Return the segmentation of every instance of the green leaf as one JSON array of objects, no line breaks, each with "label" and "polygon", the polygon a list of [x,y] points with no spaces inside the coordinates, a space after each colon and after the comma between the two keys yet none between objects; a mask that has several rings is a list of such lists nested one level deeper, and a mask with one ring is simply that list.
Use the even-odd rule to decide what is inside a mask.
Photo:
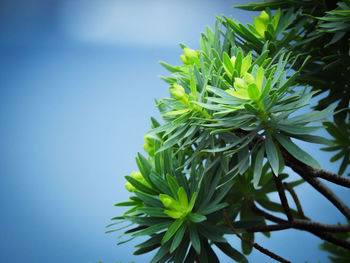
[{"label": "green leaf", "polygon": [[159,263],[159,262],[168,252],[170,247],[170,243],[165,243],[167,244],[162,245],[158,251],[152,259],[150,263]]},{"label": "green leaf", "polygon": [[321,168],[320,164],[310,155],[304,151],[300,148],[288,138],[282,135],[276,134],[275,137],[282,146],[294,157],[300,161],[315,168]]},{"label": "green leaf", "polygon": [[188,198],[186,192],[183,187],[180,187],[178,190],[177,194],[179,202],[182,207],[184,207],[188,208],[189,204],[188,206]]},{"label": "green leaf", "polygon": [[226,72],[227,73],[229,74],[229,78],[232,78],[232,73],[234,69],[233,65],[228,54],[226,53],[228,52],[223,52],[222,58],[223,56],[223,62]]},{"label": "green leaf", "polygon": [[162,207],[162,204],[160,200],[150,195],[145,194],[141,192],[135,191],[135,194],[146,204],[155,207]]},{"label": "green leaf", "polygon": [[257,101],[259,99],[260,95],[260,91],[255,83],[252,83],[248,85],[248,94],[251,99],[255,101]]},{"label": "green leaf", "polygon": [[163,178],[162,178],[154,171],[152,171],[150,175],[150,178],[153,184],[154,184],[156,188],[158,188],[161,193],[164,193],[171,196],[172,194],[172,193],[169,187],[166,182],[165,182]]},{"label": "green leaf", "polygon": [[304,134],[308,135],[311,133],[317,132],[323,128],[322,126],[312,126],[296,125],[292,125],[276,124],[276,128],[291,134],[305,135]]},{"label": "green leaf", "polygon": [[267,158],[270,164],[274,174],[277,176],[279,172],[279,162],[278,155],[275,144],[274,143],[270,134],[268,133],[266,133],[265,147],[267,156]]},{"label": "green leaf", "polygon": [[168,218],[168,214],[167,216],[164,212],[164,209],[159,207],[140,207],[136,209],[138,212],[146,214],[152,217],[155,217]]},{"label": "green leaf", "polygon": [[200,225],[202,224],[198,225],[198,231],[205,237],[209,240],[213,241],[214,242],[220,242],[220,243],[224,242],[224,243],[228,241],[223,237],[223,233],[221,233],[217,231],[212,231],[212,229],[208,229],[206,226],[208,225]]},{"label": "green leaf", "polygon": [[142,230],[132,234],[132,236],[137,237],[135,236],[151,235],[156,233],[164,229],[169,228],[169,227],[171,224],[171,222],[169,221],[167,222],[165,222],[153,225]]},{"label": "green leaf", "polygon": [[215,245],[223,252],[228,256],[237,262],[242,263],[249,263],[248,261],[243,254],[242,255],[239,251],[232,247],[227,243],[222,243],[214,242]]},{"label": "green leaf", "polygon": [[194,249],[196,250],[197,254],[200,254],[201,248],[199,236],[197,230],[193,225],[190,225],[189,228],[189,233],[191,242]]},{"label": "green leaf", "polygon": [[264,153],[265,149],[264,150],[264,145],[262,145],[259,150],[256,156],[254,164],[253,181],[254,188],[257,188],[262,174],[262,170],[264,157]]},{"label": "green leaf", "polygon": [[166,175],[167,182],[170,188],[174,198],[178,198],[177,191],[178,191],[180,186],[179,185],[174,177],[169,174]]},{"label": "green leaf", "polygon": [[218,204],[215,202],[205,207],[199,211],[197,212],[200,212],[202,214],[207,215],[215,212],[224,208],[228,206],[228,203],[222,203]]},{"label": "green leaf", "polygon": [[143,248],[152,246],[157,244],[160,245],[162,237],[163,237],[163,233],[159,233],[161,234],[157,234],[153,236],[147,240],[135,246],[135,247],[139,248]]},{"label": "green leaf", "polygon": [[138,204],[137,202],[133,201],[128,201],[124,202],[120,202],[113,205],[115,206],[133,206]]},{"label": "green leaf", "polygon": [[194,192],[189,203],[188,208],[189,211],[192,211],[197,197],[198,196],[198,192]]},{"label": "green leaf", "polygon": [[199,223],[205,221],[207,219],[206,216],[196,213],[190,213],[189,212],[188,217],[190,220],[191,221],[195,223]]},{"label": "green leaf", "polygon": [[176,232],[182,224],[183,223],[183,219],[181,218],[177,219],[171,224],[171,225],[168,230],[165,234],[161,242],[162,245],[172,238],[172,237]]},{"label": "green leaf", "polygon": [[180,244],[182,240],[187,227],[186,224],[182,224],[181,226],[176,233],[173,239],[170,249],[170,253],[172,253],[177,249]]},{"label": "green leaf", "polygon": [[167,62],[160,61],[159,63],[165,68],[169,71],[173,73],[181,73],[184,71],[178,66],[172,66],[166,63]]},{"label": "green leaf", "polygon": [[145,193],[148,194],[152,195],[156,195],[157,193],[156,191],[141,183],[132,177],[130,176],[125,176],[126,180],[130,182],[134,187],[140,191]]},{"label": "green leaf", "polygon": [[245,239],[249,241],[249,243],[245,241],[242,240],[241,242],[242,250],[245,255],[249,255],[251,253],[253,248],[250,244],[254,243],[254,233],[243,233],[242,235]]},{"label": "green leaf", "polygon": [[154,244],[154,245],[147,247],[137,249],[133,254],[134,255],[139,255],[147,253],[161,246],[159,245],[161,244]]}]

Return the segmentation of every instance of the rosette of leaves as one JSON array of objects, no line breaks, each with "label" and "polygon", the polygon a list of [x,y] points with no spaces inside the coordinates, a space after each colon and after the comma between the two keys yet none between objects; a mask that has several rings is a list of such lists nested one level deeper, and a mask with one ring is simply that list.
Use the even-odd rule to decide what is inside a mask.
[{"label": "rosette of leaves", "polygon": [[217,159],[212,161],[208,160],[205,164],[197,159],[194,166],[188,171],[181,169],[180,164],[186,154],[184,151],[177,151],[176,155],[173,148],[169,148],[165,151],[159,152],[162,143],[156,139],[154,145],[156,153],[153,159],[147,159],[139,153],[136,159],[140,172],[126,177],[129,185],[127,189],[134,194],[129,201],[116,204],[116,206],[132,206],[129,210],[125,212],[123,216],[113,218],[116,222],[107,227],[111,227],[118,223],[128,221],[132,224],[124,227],[107,231],[112,232],[126,228],[124,235],[130,235],[132,239],[141,236],[150,236],[147,240],[137,245],[134,254],[139,255],[157,249],[158,250],[151,262],[163,262],[167,261],[182,262],[192,262],[197,258],[204,262],[220,262],[212,248],[213,244],[237,262],[247,262],[244,256],[237,250],[229,245],[223,234],[233,234],[223,221],[221,212],[223,208],[231,209],[225,200],[233,184],[217,188],[221,180],[222,170]]}]

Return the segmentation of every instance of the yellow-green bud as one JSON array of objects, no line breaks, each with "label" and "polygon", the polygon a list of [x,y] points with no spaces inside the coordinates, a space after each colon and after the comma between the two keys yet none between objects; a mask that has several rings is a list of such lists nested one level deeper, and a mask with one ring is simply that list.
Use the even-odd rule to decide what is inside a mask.
[{"label": "yellow-green bud", "polygon": [[171,95],[177,100],[178,100],[184,104],[188,104],[188,93],[187,95],[184,89],[181,85],[175,84],[174,84],[170,90]]},{"label": "yellow-green bud", "polygon": [[125,183],[125,188],[130,192],[132,192],[136,190],[136,189],[130,182],[126,182],[128,183]]},{"label": "yellow-green bud", "polygon": [[234,56],[232,56],[230,60],[231,60],[233,67],[235,66],[236,57]]},{"label": "yellow-green bud", "polygon": [[168,198],[164,198],[161,200],[163,204],[166,208],[168,208],[172,205],[173,201],[172,199]]},{"label": "yellow-green bud", "polygon": [[198,54],[197,51],[194,50],[189,48],[184,48],[183,51],[184,51],[184,55],[188,58],[190,59],[197,58],[198,58]]},{"label": "yellow-green bud", "polygon": [[199,69],[200,67],[200,62],[199,57],[200,51],[197,51],[186,47],[186,48],[183,49],[184,53],[184,54],[180,56],[180,58],[185,65],[191,65],[196,64]]},{"label": "yellow-green bud", "polygon": [[237,78],[233,79],[235,80],[234,83],[235,90],[236,89],[247,89],[247,86],[243,79],[235,77]]},{"label": "yellow-green bud", "polygon": [[135,178],[134,179],[139,181],[143,179],[143,177],[141,173],[140,172],[132,171],[131,173],[131,177]]},{"label": "yellow-green bud", "polygon": [[260,36],[263,37],[264,37],[264,34],[267,29],[267,26],[269,22],[269,15],[264,11],[262,11],[260,16],[254,18],[254,22],[255,28]]},{"label": "yellow-green bud", "polygon": [[251,74],[246,72],[244,75],[244,79],[247,84],[249,85],[253,83],[255,83],[255,79],[254,78]]},{"label": "yellow-green bud", "polygon": [[267,24],[269,21],[269,15],[263,10],[260,15],[260,18],[263,23],[267,25]]},{"label": "yellow-green bud", "polygon": [[185,55],[181,55],[180,58],[182,62],[186,65],[190,64],[189,63],[189,62],[186,57]]},{"label": "yellow-green bud", "polygon": [[151,135],[145,135],[144,138],[145,143],[143,147],[145,151],[150,155],[148,156],[154,157],[155,151],[155,138]]}]

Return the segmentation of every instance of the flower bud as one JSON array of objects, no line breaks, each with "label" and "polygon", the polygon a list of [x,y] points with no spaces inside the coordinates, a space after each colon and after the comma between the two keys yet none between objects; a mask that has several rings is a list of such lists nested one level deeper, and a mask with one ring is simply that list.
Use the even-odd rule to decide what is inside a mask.
[{"label": "flower bud", "polygon": [[172,205],[173,201],[172,199],[168,198],[164,198],[161,200],[163,204],[166,208],[168,208]]},{"label": "flower bud", "polygon": [[125,183],[125,188],[130,192],[132,192],[136,190],[136,189],[130,182],[126,182],[128,183]]},{"label": "flower bud", "polygon": [[199,57],[200,51],[198,51],[188,48],[183,48],[184,54],[180,56],[180,58],[185,65],[191,65],[196,64],[199,69],[200,67],[200,61]]},{"label": "flower bud", "polygon": [[264,11],[262,11],[260,16],[254,18],[254,22],[255,28],[259,35],[264,38],[264,34],[267,29],[267,26],[269,22],[269,15]]},{"label": "flower bud", "polygon": [[248,86],[249,85],[253,83],[255,83],[255,79],[254,78],[251,74],[246,72],[244,75],[244,79]]},{"label": "flower bud", "polygon": [[237,78],[233,79],[235,80],[234,83],[234,87],[237,91],[237,89],[241,89],[242,90],[247,89],[247,86],[243,79],[235,77]]},{"label": "flower bud", "polygon": [[174,84],[170,90],[171,95],[177,100],[178,100],[184,104],[188,104],[188,96],[185,91],[183,87],[181,85],[175,84]]},{"label": "flower bud", "polygon": [[144,138],[145,143],[143,147],[145,151],[150,155],[148,156],[154,157],[155,151],[155,138],[151,135],[145,135]]},{"label": "flower bud", "polygon": [[139,181],[143,179],[143,177],[141,173],[140,172],[132,171],[130,175],[132,175],[130,176],[134,178],[134,179]]},{"label": "flower bud", "polygon": [[236,57],[234,56],[232,56],[230,60],[231,60],[233,67],[235,66]]}]

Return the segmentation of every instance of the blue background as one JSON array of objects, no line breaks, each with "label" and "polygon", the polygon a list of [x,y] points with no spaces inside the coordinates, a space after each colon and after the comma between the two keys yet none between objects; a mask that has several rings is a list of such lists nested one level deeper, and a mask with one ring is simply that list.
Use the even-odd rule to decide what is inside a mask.
[{"label": "blue background", "polygon": [[[215,14],[231,15],[244,23],[252,21],[252,13],[231,9],[233,4],[244,3],[248,1],[158,0],[101,1],[85,0],[69,1],[9,0],[0,2],[0,201],[2,211],[0,218],[0,262],[12,263],[79,262],[148,262],[152,255],[132,256],[133,246],[141,240],[116,247],[118,233],[103,234],[110,218],[121,214],[123,210],[113,207],[113,203],[128,200],[128,193],[125,189],[123,176],[136,169],[134,158],[138,151],[142,151],[143,135],[150,127],[150,116],[159,116],[154,106],[154,99],[168,95],[167,85],[156,76],[168,74],[157,62],[163,60],[171,64],[178,64],[181,51],[177,43],[182,42],[193,48],[199,48],[200,32],[204,31],[206,25],[214,26]],[[291,230],[273,234],[271,240],[258,235],[259,244],[295,262],[319,262],[327,262],[326,254],[316,249],[320,241],[309,234]],[[310,215],[318,221],[330,223],[343,222],[342,216],[326,201],[307,186],[300,186],[298,191],[306,211],[312,211]],[[309,152],[320,159],[324,167],[336,171],[336,166],[329,166],[327,155],[321,155],[316,148],[305,145]],[[266,256],[255,251],[249,256],[250,262],[272,262]],[[333,187],[346,200],[350,193],[342,189]],[[239,247],[239,241],[234,237],[229,237],[232,244]],[[232,262],[220,253],[221,262]]]}]

